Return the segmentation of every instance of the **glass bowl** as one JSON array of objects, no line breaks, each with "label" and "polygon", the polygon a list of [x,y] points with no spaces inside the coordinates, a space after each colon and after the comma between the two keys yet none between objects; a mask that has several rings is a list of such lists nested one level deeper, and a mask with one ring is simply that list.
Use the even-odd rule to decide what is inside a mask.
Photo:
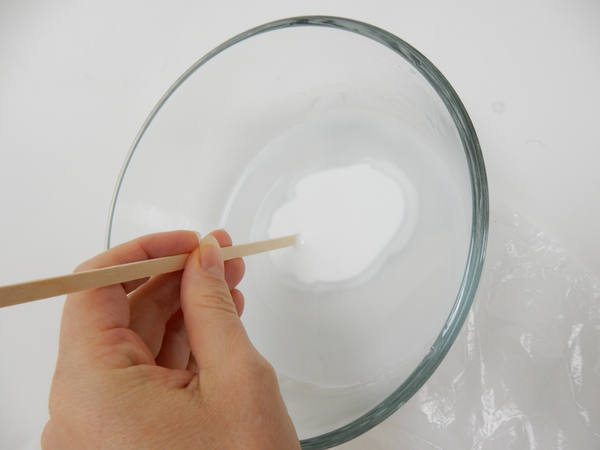
[{"label": "glass bowl", "polygon": [[457,94],[433,64],[407,43],[380,28],[345,18],[314,16],[285,19],[263,25],[232,38],[203,57],[177,80],[155,107],[137,135],[121,171],[110,214],[106,247],[149,233],[177,229],[192,229],[205,233],[221,227],[228,230],[237,244],[291,233],[299,235],[296,247],[247,258],[247,273],[241,285],[247,307],[242,318],[252,342],[277,370],[282,392],[304,448],[328,448],[350,440],[380,423],[408,400],[432,374],[450,348],[468,313],[481,274],[488,231],[488,195],[484,164],[475,130]]}]

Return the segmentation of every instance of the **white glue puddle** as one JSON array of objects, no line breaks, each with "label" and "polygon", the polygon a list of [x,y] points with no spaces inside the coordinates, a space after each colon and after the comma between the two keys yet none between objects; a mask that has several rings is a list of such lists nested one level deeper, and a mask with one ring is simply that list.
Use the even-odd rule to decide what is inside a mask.
[{"label": "white glue puddle", "polygon": [[406,212],[406,199],[402,188],[393,178],[367,163],[359,163],[347,167],[324,170],[304,177],[294,187],[295,196],[274,212],[268,232],[269,238],[294,234],[298,236],[298,242],[295,248],[268,254],[278,271],[294,275],[302,283],[311,284],[317,282],[334,283],[357,277],[373,264],[382,254],[402,225]]}]

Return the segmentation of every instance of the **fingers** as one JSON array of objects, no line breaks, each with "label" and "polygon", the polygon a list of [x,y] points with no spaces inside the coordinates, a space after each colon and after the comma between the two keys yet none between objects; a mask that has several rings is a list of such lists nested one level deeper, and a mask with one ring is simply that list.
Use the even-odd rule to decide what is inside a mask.
[{"label": "fingers", "polygon": [[[175,340],[166,334],[167,330],[172,332],[173,328],[169,329],[168,322],[180,307],[180,285],[182,272],[154,276],[148,281],[129,295],[131,311],[129,328],[137,333],[145,342],[153,356],[157,357],[160,351],[163,355],[160,360],[165,360],[166,353],[162,348],[171,346],[178,342],[179,330],[175,333]],[[224,264],[226,282],[230,291],[234,289],[243,277],[245,268],[243,260],[239,258],[234,260],[228,261]],[[215,236],[221,246],[230,246],[232,241],[229,234],[222,230],[218,230],[210,234]],[[236,309],[243,310],[243,296],[239,293],[235,293],[235,300]],[[180,348],[172,348],[173,354],[179,354]],[[183,328],[183,321],[173,323],[179,323]],[[186,347],[189,357],[189,346]],[[157,364],[161,364],[157,358]],[[175,368],[169,364],[169,368]]]},{"label": "fingers", "polygon": [[[182,310],[178,309],[168,320],[163,319],[168,313],[166,304],[157,315],[158,318],[153,325],[146,320],[141,320],[139,324],[130,326],[131,329],[137,332],[147,345],[155,359],[157,365],[167,368],[174,369],[186,369],[198,372],[198,370],[193,357],[190,353],[190,347],[184,321]],[[235,289],[230,292],[238,315],[239,317],[243,313],[244,305],[244,296],[239,290]],[[132,308],[132,322],[133,324],[135,314]],[[179,305],[179,300],[172,302],[173,305]],[[179,293],[177,290],[177,296],[179,299]]]},{"label": "fingers", "polygon": [[[128,327],[130,319],[130,306],[126,294],[127,288],[120,285],[115,285],[72,294],[67,297],[63,313],[63,319],[61,330],[69,340],[77,340],[85,336],[117,327]],[[191,252],[198,244],[198,239],[196,233],[189,231],[175,231],[145,236],[115,247],[89,260],[78,267],[78,271],[104,267],[154,258]]]},{"label": "fingers", "polygon": [[[192,251],[198,244],[198,235],[191,231],[183,231],[178,231],[150,234],[119,245],[112,248],[81,264],[76,270],[76,272],[140,261],[162,257],[188,253]],[[143,283],[145,279],[121,284],[126,292],[130,292]]]},{"label": "fingers", "polygon": [[[240,335],[246,336],[238,316],[243,312],[244,297],[235,287],[244,276],[245,266],[241,258],[224,263],[218,246],[231,246],[231,238],[224,230],[217,230],[205,241],[204,251],[194,250],[198,245],[198,237],[194,232],[180,231],[148,235],[113,248],[78,266],[78,271],[104,267],[153,258],[193,252],[196,258],[188,258],[190,270],[188,275],[177,273],[155,276],[146,282],[142,280],[124,285],[116,285],[73,294],[67,297],[63,314],[63,323],[61,327],[61,344],[78,346],[87,337],[115,328],[128,328],[141,338],[139,352],[151,354],[159,364],[172,368],[185,367],[190,359],[190,348],[186,331],[192,330],[189,341],[202,342],[201,337],[219,329],[219,323],[230,321]],[[180,301],[182,295],[188,299],[185,306],[181,303],[186,319],[181,318]],[[210,339],[199,345],[212,345]],[[200,254],[205,269],[201,268]],[[188,321],[186,309],[191,313]],[[191,352],[199,350],[197,344]]]},{"label": "fingers", "polygon": [[235,289],[230,292],[238,315],[240,318],[242,314],[244,309],[245,301],[244,297],[241,291]]},{"label": "fingers", "polygon": [[249,341],[238,315],[238,307],[243,308],[243,297],[235,291],[234,295],[237,299],[237,308],[225,278],[225,269],[217,239],[210,235],[202,239],[199,249],[194,251],[189,257],[182,277],[181,294],[181,305],[184,315],[184,319],[191,351],[200,370],[216,365],[230,354],[233,349],[249,345]]},{"label": "fingers", "polygon": [[184,324],[183,312],[179,309],[167,323],[165,327],[164,336],[161,349],[155,359],[157,365],[172,369],[186,369],[190,358],[190,348],[188,342],[188,338]]},{"label": "fingers", "polygon": [[130,308],[130,319],[129,328],[140,336],[154,357],[158,354],[162,347],[167,325],[173,319],[175,314],[180,310],[180,301],[181,271],[176,273],[164,274],[153,277],[147,282],[130,294],[129,298]]}]

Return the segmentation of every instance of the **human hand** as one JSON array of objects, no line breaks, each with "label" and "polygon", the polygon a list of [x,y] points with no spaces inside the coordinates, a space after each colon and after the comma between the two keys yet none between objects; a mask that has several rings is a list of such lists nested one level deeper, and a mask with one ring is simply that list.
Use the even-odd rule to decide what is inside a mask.
[{"label": "human hand", "polygon": [[240,258],[223,263],[219,247],[231,245],[231,239],[226,232],[219,230],[204,238],[198,248],[198,238],[194,232],[181,231],[149,235],[113,248],[82,264],[77,271],[190,252],[184,271],[77,293],[67,296],[62,319],[58,359],[49,400],[50,419],[42,435],[43,450],[124,449],[300,449],[299,441],[281,396],[274,370],[252,345],[239,318],[244,306],[243,294],[235,288],[244,275],[244,263]]}]

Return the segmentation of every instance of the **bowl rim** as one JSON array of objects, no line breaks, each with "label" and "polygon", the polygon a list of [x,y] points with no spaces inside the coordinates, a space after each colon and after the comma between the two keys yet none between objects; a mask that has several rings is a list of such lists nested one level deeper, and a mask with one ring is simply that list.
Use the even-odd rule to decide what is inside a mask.
[{"label": "bowl rim", "polygon": [[252,28],[229,39],[202,57],[177,79],[155,106],[134,139],[120,173],[111,203],[106,234],[105,247],[110,249],[114,216],[119,193],[130,162],[141,139],[157,113],[177,88],[199,68],[218,54],[241,41],[266,32],[297,26],[329,27],[358,34],[384,45],[407,60],[429,83],[445,105],[459,133],[469,170],[472,199],[472,216],[470,245],[461,285],[450,313],[441,331],[423,359],[406,380],[384,400],[365,414],[349,423],[332,431],[300,441],[303,449],[324,449],[339,445],[355,438],[376,426],[395,412],[417,392],[435,371],[453,344],[467,317],[480,281],[487,246],[489,222],[489,198],[487,178],[482,152],[474,127],[464,106],[454,89],[438,69],[423,55],[408,43],[387,31],[372,25],[348,18],[315,15],[294,17],[277,20]]}]

